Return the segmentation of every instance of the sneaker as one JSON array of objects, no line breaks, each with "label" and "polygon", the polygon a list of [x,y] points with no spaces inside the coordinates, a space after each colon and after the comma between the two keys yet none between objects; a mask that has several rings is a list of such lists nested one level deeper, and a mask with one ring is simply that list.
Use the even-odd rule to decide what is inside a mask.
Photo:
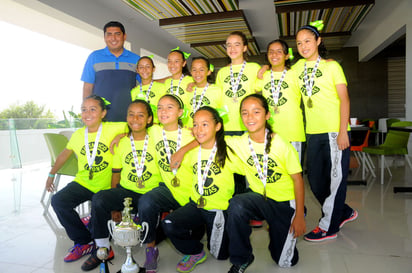
[{"label": "sneaker", "polygon": [[82,217],[81,220],[83,224],[84,224],[87,228],[90,222],[91,216],[92,215],[87,215],[89,216]]},{"label": "sneaker", "polygon": [[67,262],[71,262],[75,261],[79,259],[85,255],[89,254],[95,249],[95,245],[92,241],[91,243],[82,245],[80,244],[76,244],[70,249],[68,254],[64,257],[64,261]]},{"label": "sneaker", "polygon": [[304,236],[304,239],[308,241],[314,242],[318,242],[331,239],[335,239],[337,237],[337,233],[329,234],[318,226],[313,230]]},{"label": "sneaker", "polygon": [[250,220],[250,226],[255,228],[259,228],[263,226],[263,221],[257,220]]},{"label": "sneaker", "polygon": [[146,260],[144,264],[144,266],[146,270],[145,272],[148,273],[156,273],[158,260],[159,258],[159,251],[157,247],[147,247],[146,250]]},{"label": "sneaker", "polygon": [[179,272],[185,273],[186,272],[191,272],[196,266],[196,265],[201,263],[205,261],[207,257],[205,252],[202,249],[202,252],[196,255],[185,255],[182,259],[178,264],[176,270]]},{"label": "sneaker", "polygon": [[[91,254],[87,260],[85,261],[81,267],[82,270],[85,271],[89,271],[94,269],[99,266],[102,262],[97,256],[97,250],[99,249],[95,249]],[[114,253],[112,249],[112,247],[111,246],[106,261],[109,261],[113,259],[114,257]],[[107,251],[107,248],[103,248],[106,249]]]},{"label": "sneaker", "polygon": [[247,268],[248,267],[253,263],[254,259],[254,255],[252,254],[249,258],[247,262],[241,265],[232,265],[228,273],[244,273]]},{"label": "sneaker", "polygon": [[353,209],[351,214],[350,217],[349,217],[341,222],[340,226],[338,227],[341,228],[347,223],[353,221],[358,217],[358,213],[357,211]]}]

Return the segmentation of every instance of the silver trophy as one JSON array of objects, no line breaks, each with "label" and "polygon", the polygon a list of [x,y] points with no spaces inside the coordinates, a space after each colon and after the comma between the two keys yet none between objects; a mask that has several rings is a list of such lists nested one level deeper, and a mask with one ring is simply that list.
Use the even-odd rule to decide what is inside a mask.
[{"label": "silver trophy", "polygon": [[[148,224],[144,222],[140,225],[135,224],[132,219],[130,213],[132,209],[131,205],[132,201],[132,198],[124,198],[124,208],[122,214],[122,220],[118,225],[112,220],[108,220],[108,228],[110,233],[116,244],[125,248],[127,255],[126,259],[121,269],[122,273],[139,273],[139,265],[134,262],[131,251],[132,247],[138,245],[139,243],[141,247],[146,238],[148,233]],[[141,232],[144,232],[144,236],[142,240],[141,236]]]}]

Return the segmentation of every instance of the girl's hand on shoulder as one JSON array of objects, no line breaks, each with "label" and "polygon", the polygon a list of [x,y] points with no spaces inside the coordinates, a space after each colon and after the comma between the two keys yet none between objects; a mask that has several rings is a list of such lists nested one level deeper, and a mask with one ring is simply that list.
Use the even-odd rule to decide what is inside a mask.
[{"label": "girl's hand on shoulder", "polygon": [[120,134],[115,137],[112,141],[110,145],[110,151],[113,155],[114,154],[114,150],[115,146],[118,147],[120,140],[127,134],[122,133],[124,134]]},{"label": "girl's hand on shoulder", "polygon": [[170,166],[171,169],[177,169],[179,168],[182,161],[184,157],[185,153],[181,148],[180,150],[179,150],[171,155],[171,159]]},{"label": "girl's hand on shoulder", "polygon": [[186,89],[187,92],[193,92],[194,90],[195,83],[193,82],[191,82],[187,84]]},{"label": "girl's hand on shoulder", "polygon": [[263,79],[263,76],[266,71],[270,69],[271,68],[267,65],[263,65],[259,70],[257,74],[257,78],[261,80]]},{"label": "girl's hand on shoulder", "polygon": [[343,150],[349,147],[350,145],[349,138],[347,132],[342,132],[344,133],[339,133],[337,139],[337,143],[339,150]]},{"label": "girl's hand on shoulder", "polygon": [[306,223],[304,217],[305,216],[299,216],[301,217],[295,216],[294,220],[293,220],[290,228],[290,232],[292,232],[295,239],[296,238],[302,236],[306,231]]}]

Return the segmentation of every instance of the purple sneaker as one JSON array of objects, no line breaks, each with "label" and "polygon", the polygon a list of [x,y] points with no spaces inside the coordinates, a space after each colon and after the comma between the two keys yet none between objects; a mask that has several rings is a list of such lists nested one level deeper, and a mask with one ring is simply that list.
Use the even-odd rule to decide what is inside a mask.
[{"label": "purple sneaker", "polygon": [[159,258],[159,251],[157,247],[147,247],[146,250],[146,260],[144,264],[145,270],[146,268],[146,273],[156,273],[158,260]]}]

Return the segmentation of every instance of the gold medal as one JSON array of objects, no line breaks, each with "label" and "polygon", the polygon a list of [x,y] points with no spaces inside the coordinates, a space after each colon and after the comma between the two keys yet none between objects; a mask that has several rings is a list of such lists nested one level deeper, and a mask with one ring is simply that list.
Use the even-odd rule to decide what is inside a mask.
[{"label": "gold medal", "polygon": [[274,112],[275,114],[279,114],[279,109],[277,105],[275,105],[274,108]]},{"label": "gold medal", "polygon": [[140,189],[145,187],[144,183],[142,178],[138,178],[137,183],[137,187],[140,188]]},{"label": "gold medal", "polygon": [[310,97],[309,98],[307,102],[307,106],[310,108],[314,107],[313,106],[313,103]]},{"label": "gold medal", "polygon": [[173,187],[177,187],[180,186],[180,181],[175,175],[174,177],[171,182],[171,183]]},{"label": "gold medal", "polygon": [[92,180],[93,178],[93,171],[91,167],[89,170],[89,180]]},{"label": "gold medal", "polygon": [[266,188],[264,188],[263,192],[263,196],[266,201],[267,199],[266,192]]},{"label": "gold medal", "polygon": [[202,195],[198,200],[197,203],[197,207],[200,208],[204,208],[206,204],[206,201],[203,197]]},{"label": "gold medal", "polygon": [[237,95],[234,95],[232,98],[233,102],[236,103],[238,102]]}]

